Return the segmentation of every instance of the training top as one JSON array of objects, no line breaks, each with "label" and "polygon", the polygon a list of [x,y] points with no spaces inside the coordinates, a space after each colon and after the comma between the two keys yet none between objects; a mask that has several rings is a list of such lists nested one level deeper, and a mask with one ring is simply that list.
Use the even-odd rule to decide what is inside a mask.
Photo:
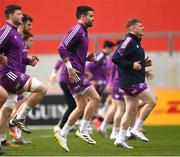
[{"label": "training top", "polygon": [[[120,86],[121,88],[125,88],[132,85],[145,82],[145,54],[144,50],[141,46],[141,39],[139,39],[136,35],[129,33],[128,33],[125,39],[126,40],[121,41],[112,58],[112,62],[116,64],[118,67],[118,73],[120,82]],[[134,70],[133,67],[133,63],[137,61],[140,61],[142,68],[141,70]]]}]

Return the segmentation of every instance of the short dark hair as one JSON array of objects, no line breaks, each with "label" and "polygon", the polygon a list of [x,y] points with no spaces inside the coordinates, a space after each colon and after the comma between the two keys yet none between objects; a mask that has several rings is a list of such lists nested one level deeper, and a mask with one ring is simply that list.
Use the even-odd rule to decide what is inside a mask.
[{"label": "short dark hair", "polygon": [[26,41],[31,37],[33,37],[33,34],[31,33],[25,33],[23,37],[24,41]]},{"label": "short dark hair", "polygon": [[17,10],[21,10],[22,9],[21,6],[12,4],[8,5],[7,5],[4,11],[4,16],[5,14],[6,19],[9,19],[9,15],[13,13]]},{"label": "short dark hair", "polygon": [[27,21],[33,22],[33,18],[29,15],[23,13],[23,18],[22,21],[24,25]]},{"label": "short dark hair", "polygon": [[111,48],[115,46],[115,44],[111,41],[105,40],[103,46],[103,48]]},{"label": "short dark hair", "polygon": [[140,20],[136,18],[128,20],[127,24],[126,22],[126,27],[128,28],[136,24],[137,23],[142,23],[141,20]]},{"label": "short dark hair", "polygon": [[82,15],[87,15],[88,11],[94,11],[94,9],[88,6],[78,6],[76,10],[76,17],[78,20],[81,16]]}]

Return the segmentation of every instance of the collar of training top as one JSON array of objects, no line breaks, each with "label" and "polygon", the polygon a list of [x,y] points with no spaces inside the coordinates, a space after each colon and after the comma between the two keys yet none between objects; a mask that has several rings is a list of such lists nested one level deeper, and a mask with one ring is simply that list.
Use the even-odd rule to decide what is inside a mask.
[{"label": "collar of training top", "polygon": [[135,34],[129,33],[128,32],[127,36],[131,37],[137,41],[139,44],[141,42],[141,38],[138,38]]}]

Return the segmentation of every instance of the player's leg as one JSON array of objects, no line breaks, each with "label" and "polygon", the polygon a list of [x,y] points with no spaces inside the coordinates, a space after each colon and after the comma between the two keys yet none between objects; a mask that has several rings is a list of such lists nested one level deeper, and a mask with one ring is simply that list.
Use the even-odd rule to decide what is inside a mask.
[{"label": "player's leg", "polygon": [[3,104],[4,104],[8,97],[8,94],[4,88],[0,85],[0,108],[1,108]]},{"label": "player's leg", "polygon": [[121,119],[125,111],[126,106],[124,101],[122,100],[115,100],[115,103],[117,107],[114,117],[113,124],[112,132],[110,138],[111,139],[116,139],[118,135],[121,121]]},{"label": "player's leg", "polygon": [[[1,106],[0,115],[0,139],[1,143],[3,140],[3,142],[6,146],[7,139],[3,139],[3,137],[5,137],[7,131],[7,127],[11,113],[12,113],[13,108],[15,105],[17,101],[17,95],[12,93],[10,93],[9,92],[8,97],[6,101],[2,107]],[[7,145],[9,145],[14,146],[10,144],[10,143]],[[13,145],[15,146],[17,145]]]},{"label": "player's leg", "polygon": [[67,121],[69,116],[71,113],[76,107],[76,103],[71,93],[70,92],[70,91],[67,84],[64,82],[60,82],[59,84],[62,90],[63,90],[64,96],[66,100],[68,108],[66,110],[63,116],[59,121],[58,124],[54,127],[54,131],[56,134],[56,132],[61,130]]},{"label": "player's leg", "polygon": [[47,90],[45,86],[38,80],[36,78],[32,78],[30,77],[24,86],[23,89],[25,92],[30,92],[31,94],[27,99],[22,105],[23,106],[20,111],[18,111],[17,117],[12,120],[15,125],[21,129],[23,131],[27,133],[31,133],[31,132],[25,123],[25,120],[30,110],[31,111],[36,105],[36,104],[40,102],[42,98],[46,95]]},{"label": "player's leg", "polygon": [[155,106],[156,104],[156,98],[154,94],[150,88],[148,87],[147,89],[140,93],[137,97],[138,98],[144,102],[145,104],[142,108],[139,114],[139,116],[135,123],[135,124],[132,130],[131,129],[131,133],[137,137],[138,138],[144,141],[149,141],[143,134],[140,130],[142,127],[144,122],[151,112]]},{"label": "player's leg", "polygon": [[[22,133],[21,129],[20,129],[12,123],[12,120],[10,120],[9,123],[9,135],[13,138],[12,141],[16,144],[29,144],[32,142],[29,140],[24,140],[22,137]],[[26,99],[29,95],[31,93],[21,93],[23,94],[18,94],[18,96],[17,100],[18,100],[14,108],[13,109],[11,116],[12,117],[9,119],[13,119],[13,117],[19,113],[17,113],[19,109],[19,112],[23,106],[22,104],[24,103]]]},{"label": "player's leg", "polygon": [[69,149],[67,145],[67,134],[68,134],[70,130],[78,119],[83,115],[85,107],[87,102],[85,97],[81,95],[77,95],[75,98],[76,104],[77,104],[76,108],[72,111],[68,118],[68,119],[66,123],[63,127],[59,133],[58,131],[55,135],[55,138],[60,146],[66,151],[69,151]]},{"label": "player's leg", "polygon": [[69,90],[68,86],[66,84],[62,84],[61,82],[61,88],[63,89],[65,97],[67,101],[68,108],[62,118],[62,120],[60,124],[60,128],[63,128],[64,124],[67,122],[68,118],[71,113],[76,107],[76,103],[72,95]]},{"label": "player's leg", "polygon": [[112,121],[114,114],[116,110],[115,100],[113,98],[112,101],[110,102],[112,102],[109,106],[107,112],[105,114],[104,119],[99,128],[98,131],[101,136],[106,137],[107,135],[106,131],[107,125],[110,121]]},{"label": "player's leg", "polygon": [[125,141],[126,133],[130,123],[131,119],[131,118],[133,115],[134,109],[135,111],[138,103],[138,99],[137,98],[133,96],[125,95],[124,97],[126,105],[126,109],[125,112],[122,117],[121,122],[119,134],[117,138],[114,143],[117,147],[118,146],[125,148],[134,148],[129,146],[128,146]]},{"label": "player's leg", "polygon": [[[83,96],[85,96],[87,100],[88,100],[86,105],[85,107],[84,114],[80,128],[76,133],[76,136],[80,137],[82,139],[86,142],[90,144],[96,144],[96,142],[92,139],[88,133],[88,128],[90,124],[90,122],[95,113],[97,109],[99,104],[100,104],[100,99],[99,95],[93,86],[91,86],[84,92]],[[76,100],[76,97],[75,98]]]}]

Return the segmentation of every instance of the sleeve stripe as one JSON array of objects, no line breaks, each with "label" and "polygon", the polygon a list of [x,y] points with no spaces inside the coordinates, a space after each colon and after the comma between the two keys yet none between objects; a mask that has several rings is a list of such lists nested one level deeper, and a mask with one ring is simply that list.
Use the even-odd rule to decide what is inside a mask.
[{"label": "sleeve stripe", "polygon": [[67,47],[68,44],[78,31],[80,29],[80,25],[79,25],[75,26],[75,27],[72,31],[66,38],[64,42]]},{"label": "sleeve stripe", "polygon": [[7,36],[11,29],[11,28],[8,24],[4,32],[1,34],[0,39],[0,45],[2,43]]},{"label": "sleeve stripe", "polygon": [[98,56],[97,54],[96,62],[97,61],[101,60],[104,56],[103,52],[102,54],[101,52]]},{"label": "sleeve stripe", "polygon": [[125,49],[130,41],[131,41],[132,38],[128,37],[126,39],[121,46],[121,49]]}]

